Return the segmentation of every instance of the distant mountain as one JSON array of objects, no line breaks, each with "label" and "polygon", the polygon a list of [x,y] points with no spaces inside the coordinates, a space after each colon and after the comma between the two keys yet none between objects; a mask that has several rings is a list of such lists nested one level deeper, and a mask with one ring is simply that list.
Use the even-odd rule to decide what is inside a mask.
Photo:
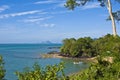
[{"label": "distant mountain", "polygon": [[43,41],[40,43],[45,44],[54,44],[50,41]]}]

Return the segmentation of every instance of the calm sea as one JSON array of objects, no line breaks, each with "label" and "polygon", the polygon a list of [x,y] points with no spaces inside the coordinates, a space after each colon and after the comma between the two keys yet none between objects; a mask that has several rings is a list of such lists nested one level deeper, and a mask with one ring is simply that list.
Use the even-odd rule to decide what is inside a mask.
[{"label": "calm sea", "polygon": [[6,74],[5,79],[10,80],[17,80],[17,78],[15,74],[15,71],[21,71],[26,67],[32,67],[32,66],[35,62],[39,63],[42,67],[46,67],[44,66],[49,65],[57,64],[62,61],[63,62],[65,63],[65,73],[67,74],[76,72],[81,70],[89,66],[87,64],[82,62],[83,63],[77,64],[73,64],[74,62],[74,60],[70,59],[69,60],[67,59],[49,58],[46,59],[40,58],[40,54],[45,54],[51,51],[59,51],[59,49],[54,47],[59,47],[62,45],[60,44],[0,44],[0,55],[2,55],[4,59],[5,64]]}]

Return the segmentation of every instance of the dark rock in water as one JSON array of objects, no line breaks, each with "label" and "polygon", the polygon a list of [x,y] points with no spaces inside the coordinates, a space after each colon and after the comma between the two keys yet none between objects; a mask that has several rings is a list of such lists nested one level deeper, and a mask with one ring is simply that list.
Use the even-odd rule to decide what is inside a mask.
[{"label": "dark rock in water", "polygon": [[60,52],[54,51],[50,51],[52,52],[48,52],[47,54],[60,54]]},{"label": "dark rock in water", "polygon": [[60,49],[60,47],[48,47],[48,49]]}]

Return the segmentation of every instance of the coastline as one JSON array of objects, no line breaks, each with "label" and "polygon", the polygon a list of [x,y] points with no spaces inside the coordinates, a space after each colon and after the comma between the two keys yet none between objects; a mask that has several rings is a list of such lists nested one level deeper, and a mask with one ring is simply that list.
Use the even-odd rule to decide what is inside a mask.
[{"label": "coastline", "polygon": [[43,58],[67,58],[69,57],[64,57],[59,55],[58,53],[53,53],[55,54],[45,54],[39,55]]},{"label": "coastline", "polygon": [[54,53],[49,53],[51,54],[48,53],[40,55],[42,59],[43,58],[58,58],[71,59],[78,60],[86,62],[97,62],[96,57],[77,57],[79,58],[75,57],[69,57],[61,55],[60,52],[56,52]]}]

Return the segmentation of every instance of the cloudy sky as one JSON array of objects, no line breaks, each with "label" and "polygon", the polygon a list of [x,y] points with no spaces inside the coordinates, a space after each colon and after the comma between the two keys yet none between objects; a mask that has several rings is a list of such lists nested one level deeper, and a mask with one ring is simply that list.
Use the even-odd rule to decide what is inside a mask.
[{"label": "cloudy sky", "polygon": [[[112,33],[112,29],[111,22],[106,20],[108,13],[106,8],[101,8],[97,2],[91,3],[88,4],[83,7],[79,7],[73,11],[71,11],[67,9],[64,7],[65,1],[66,0],[0,0],[0,43],[39,43],[45,41],[60,42],[65,38],[73,38],[71,37],[77,38],[81,37],[90,36],[94,38],[102,36],[108,33]],[[116,2],[114,2],[114,10],[116,10],[120,9],[120,8]],[[117,29],[119,36],[120,34],[120,26],[118,22],[117,24]]]}]

